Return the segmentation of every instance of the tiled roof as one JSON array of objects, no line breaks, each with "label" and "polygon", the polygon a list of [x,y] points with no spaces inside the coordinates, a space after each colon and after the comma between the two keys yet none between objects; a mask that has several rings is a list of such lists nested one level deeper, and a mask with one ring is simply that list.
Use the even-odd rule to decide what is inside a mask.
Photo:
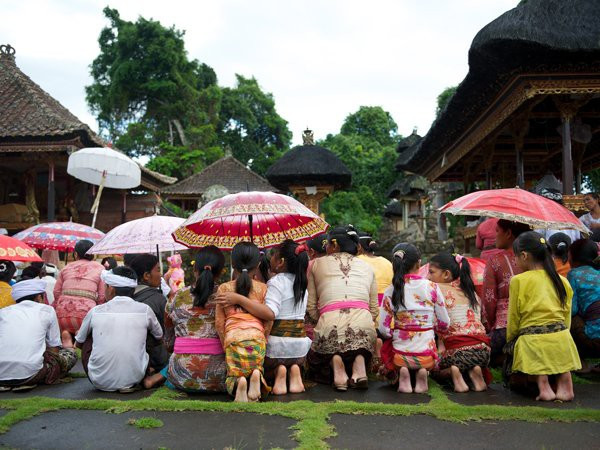
[{"label": "tiled roof", "polygon": [[217,185],[222,185],[231,193],[247,191],[277,191],[274,187],[270,185],[268,181],[249,169],[240,162],[231,156],[226,156],[207,167],[203,170],[175,184],[161,190],[161,194],[170,195],[186,195],[201,196],[210,186]]}]

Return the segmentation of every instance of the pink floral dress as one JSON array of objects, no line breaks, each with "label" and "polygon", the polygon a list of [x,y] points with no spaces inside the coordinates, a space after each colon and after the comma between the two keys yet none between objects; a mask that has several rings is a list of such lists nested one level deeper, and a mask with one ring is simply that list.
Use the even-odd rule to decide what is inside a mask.
[{"label": "pink floral dress", "polygon": [[438,354],[435,339],[435,332],[442,332],[447,329],[450,321],[443,294],[437,284],[416,275],[409,275],[405,277],[404,298],[404,307],[400,306],[396,311],[392,303],[393,285],[386,289],[380,310],[379,319],[379,331],[385,340],[381,353],[382,363],[387,372],[396,372],[401,367],[412,369],[424,368],[430,370],[436,366],[438,359]]}]

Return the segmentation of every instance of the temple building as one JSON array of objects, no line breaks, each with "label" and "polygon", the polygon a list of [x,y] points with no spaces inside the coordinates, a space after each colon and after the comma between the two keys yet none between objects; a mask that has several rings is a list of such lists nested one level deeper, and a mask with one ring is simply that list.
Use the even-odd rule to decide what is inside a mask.
[{"label": "temple building", "polygon": [[303,145],[295,147],[286,153],[267,170],[266,177],[271,184],[284,192],[290,192],[301,202],[315,213],[320,214],[320,203],[335,190],[347,188],[351,185],[352,177],[351,172],[339,158],[331,151],[323,147],[315,145],[312,130],[305,130],[303,134]]},{"label": "temple building", "polygon": [[227,151],[225,156],[197,173],[177,183],[161,189],[160,193],[164,199],[177,205],[185,210],[196,210],[206,203],[224,195],[247,191],[278,191],[267,180],[254,172],[232,156],[231,151]]},{"label": "temple building", "polygon": [[567,5],[559,0],[527,0],[502,15],[483,28],[475,37],[469,51],[469,71],[444,110],[421,141],[400,153],[397,163],[398,170],[407,170],[424,176],[432,182],[458,181],[463,183],[467,192],[475,181],[489,188],[518,186],[530,189],[547,174],[551,173],[561,181],[563,198],[567,206],[578,201],[571,196],[582,191],[582,175],[600,166],[600,1],[572,0]]},{"label": "temple building", "polygon": [[[14,48],[9,45],[0,45],[0,180],[0,227],[8,230],[11,234],[37,223],[55,221],[72,221],[90,225],[92,218],[90,212],[96,187],[78,180],[67,174],[67,161],[70,154],[84,147],[104,147],[107,143],[102,139],[19,69],[15,61]],[[177,180],[142,167],[141,186],[131,190],[104,189],[96,224],[100,230],[107,231],[125,221],[154,214],[162,203],[156,192]]]}]

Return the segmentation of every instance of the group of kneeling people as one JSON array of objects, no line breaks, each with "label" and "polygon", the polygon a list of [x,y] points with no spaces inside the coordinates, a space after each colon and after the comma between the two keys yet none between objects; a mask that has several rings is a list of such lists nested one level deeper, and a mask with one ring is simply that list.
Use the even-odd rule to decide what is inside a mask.
[{"label": "group of kneeling people", "polygon": [[[180,290],[163,305],[132,300],[140,284],[160,292],[158,260],[152,255],[138,255],[131,264],[102,272],[107,302],[93,307],[86,315],[74,339],[82,351],[82,364],[91,383],[99,390],[128,392],[140,386],[151,388],[165,383],[168,387],[192,393],[228,391],[239,402],[256,401],[270,392],[278,395],[304,392],[303,377],[330,384],[338,391],[368,388],[370,370],[398,385],[398,392],[428,392],[428,375],[450,379],[457,392],[485,390],[489,382],[490,341],[484,325],[485,320],[466,257],[444,252],[429,259],[429,277],[418,276],[422,256],[414,244],[400,243],[393,250],[392,263],[373,254],[373,241],[350,226],[333,228],[328,235],[300,244],[287,239],[266,255],[250,242],[239,242],[231,252],[232,281],[217,284],[224,274],[225,256],[216,246],[199,249],[194,263],[195,285]],[[544,239],[535,232],[522,233],[514,242],[514,254],[523,273],[511,278],[505,368],[506,376],[516,373],[531,375],[539,388],[539,400],[570,400],[574,397],[570,371],[582,368],[577,350],[569,332],[572,292],[568,282],[558,275]],[[8,389],[40,383],[54,383],[77,362],[74,349],[61,348],[61,338],[54,308],[40,303],[45,286],[42,280],[17,282],[12,291],[17,305],[5,308],[0,318],[0,385]],[[556,388],[552,389],[550,375],[556,375]]]}]

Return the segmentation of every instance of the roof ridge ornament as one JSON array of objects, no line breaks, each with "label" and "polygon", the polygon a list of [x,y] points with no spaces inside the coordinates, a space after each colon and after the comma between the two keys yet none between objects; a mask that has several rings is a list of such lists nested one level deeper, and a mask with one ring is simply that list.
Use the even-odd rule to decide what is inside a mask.
[{"label": "roof ridge ornament", "polygon": [[303,145],[315,145],[314,140],[314,135],[313,131],[307,128],[303,133]]},{"label": "roof ridge ornament", "polygon": [[10,59],[14,60],[15,50],[16,49],[9,44],[3,44],[1,45],[0,46],[0,57],[3,59],[7,57]]}]

